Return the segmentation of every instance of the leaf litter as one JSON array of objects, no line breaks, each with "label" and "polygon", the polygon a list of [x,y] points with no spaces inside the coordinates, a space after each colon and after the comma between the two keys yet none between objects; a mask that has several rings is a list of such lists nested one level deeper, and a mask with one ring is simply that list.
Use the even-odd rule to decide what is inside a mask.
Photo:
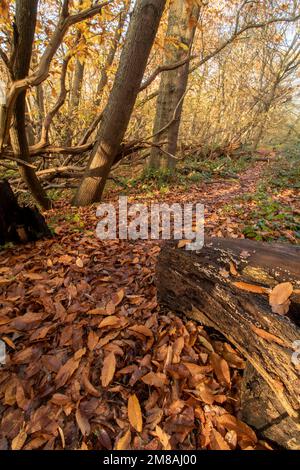
[{"label": "leaf litter", "polygon": [[[6,364],[1,367],[0,384],[0,449],[146,449],[150,450],[165,449],[269,449],[268,445],[258,440],[253,430],[238,420],[240,386],[244,360],[229,344],[215,340],[200,326],[158,307],[154,283],[155,265],[160,249],[160,242],[149,241],[97,240],[93,232],[97,222],[94,207],[77,210],[69,207],[69,212],[76,211],[84,225],[84,230],[73,229],[59,208],[48,212],[47,217],[56,217],[59,230],[53,239],[11,248],[0,254],[0,273],[3,278],[0,283],[0,337],[5,339],[7,350]],[[197,200],[196,187],[194,195],[189,192],[190,200]],[[231,265],[231,274],[236,275],[236,268]],[[214,192],[225,190],[219,184]]]}]

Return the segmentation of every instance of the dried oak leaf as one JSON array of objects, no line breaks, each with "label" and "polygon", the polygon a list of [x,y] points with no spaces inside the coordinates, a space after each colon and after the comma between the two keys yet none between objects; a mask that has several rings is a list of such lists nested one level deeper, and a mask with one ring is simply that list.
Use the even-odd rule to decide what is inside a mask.
[{"label": "dried oak leaf", "polygon": [[233,282],[232,284],[239,289],[249,292],[260,294],[265,294],[269,293],[269,289],[258,285],[249,284],[242,281],[238,282]]}]

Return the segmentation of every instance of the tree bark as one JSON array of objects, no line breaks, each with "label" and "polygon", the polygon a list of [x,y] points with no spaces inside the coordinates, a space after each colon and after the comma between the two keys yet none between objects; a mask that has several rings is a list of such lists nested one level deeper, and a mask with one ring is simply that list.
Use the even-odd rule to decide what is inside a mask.
[{"label": "tree bark", "polygon": [[[178,136],[183,103],[188,81],[189,67],[189,60],[185,64],[177,69],[162,72],[157,101],[153,131],[155,143],[167,141],[168,143],[163,147],[167,152],[167,154],[162,152],[158,147],[152,147],[149,163],[151,168],[174,169],[176,165],[176,160],[171,157],[176,155]],[[173,0],[170,6],[167,32],[165,46],[165,63],[171,62],[177,62],[183,59],[190,52],[193,41],[200,10],[198,5],[180,0]]]},{"label": "tree bark", "polygon": [[[16,13],[15,17],[16,27],[16,35],[15,53],[13,67],[13,71],[15,80],[19,80],[25,78],[28,73],[30,64],[36,21],[38,0],[18,0],[16,3]],[[19,158],[25,162],[30,163],[30,156],[26,132],[26,121],[25,117],[26,107],[26,90],[20,93],[16,100],[14,111],[14,118],[10,133],[11,143],[15,157]],[[42,208],[47,209],[51,208],[51,202],[37,177],[33,168],[19,164],[19,170],[22,177],[36,201],[40,204]]]},{"label": "tree bark", "polygon": [[161,19],[166,0],[137,0],[131,19],[114,84],[107,104],[99,130],[96,144],[93,150],[84,176],[73,201],[75,205],[81,206],[100,201],[106,181],[115,157],[126,131],[139,89],[146,66],[148,57]]},{"label": "tree bark", "polygon": [[[247,421],[265,436],[272,439],[287,448],[300,448],[300,425],[299,420],[300,404],[299,381],[300,366],[291,359],[297,348],[295,341],[300,340],[300,296],[299,292],[300,280],[300,248],[287,245],[269,244],[244,240],[215,238],[207,240],[203,249],[198,251],[188,251],[183,248],[179,249],[171,242],[165,245],[161,252],[157,269],[157,281],[158,295],[161,302],[170,308],[219,331],[246,357],[255,370],[258,383],[263,384],[256,389],[243,394],[242,414]],[[267,293],[256,293],[250,290],[253,285],[269,288],[286,281],[291,282],[296,290],[291,297],[291,303],[288,315],[284,316],[273,313],[269,303]],[[264,408],[264,417],[260,414]]]}]

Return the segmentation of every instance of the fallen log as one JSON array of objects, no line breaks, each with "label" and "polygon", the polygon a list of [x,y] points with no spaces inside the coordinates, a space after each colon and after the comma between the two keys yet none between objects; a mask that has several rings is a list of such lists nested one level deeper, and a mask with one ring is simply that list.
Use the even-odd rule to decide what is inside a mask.
[{"label": "fallen log", "polygon": [[46,237],[51,237],[51,232],[46,223],[44,218],[36,207],[21,207],[18,203],[17,199],[7,181],[0,181],[0,245],[10,242],[17,243],[33,241]]},{"label": "fallen log", "polygon": [[[241,415],[244,420],[257,429],[260,434],[288,449],[300,449],[300,352],[299,361],[291,359],[298,357],[300,334],[300,247],[276,244],[268,244],[245,240],[215,238],[207,239],[202,250],[196,251],[188,251],[183,247],[179,249],[176,242],[169,242],[163,247],[158,260],[156,281],[159,301],[170,309],[215,329],[223,334],[244,356],[248,361],[241,398]],[[276,285],[285,282],[291,282],[294,290],[290,298],[290,303],[288,315],[280,315],[273,312],[269,302],[268,292]]]}]

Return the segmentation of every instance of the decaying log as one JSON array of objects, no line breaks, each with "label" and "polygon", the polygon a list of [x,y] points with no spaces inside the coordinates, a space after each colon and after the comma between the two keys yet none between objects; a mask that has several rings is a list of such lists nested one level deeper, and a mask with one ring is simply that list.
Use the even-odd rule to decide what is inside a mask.
[{"label": "decaying log", "polygon": [[[296,341],[300,341],[300,247],[276,244],[269,244],[245,240],[215,238],[207,239],[202,250],[192,251],[177,247],[177,243],[169,242],[162,248],[157,267],[157,284],[159,300],[169,308],[219,331],[243,354],[256,371],[256,378],[260,385],[256,390],[245,387],[242,396],[242,415],[254,427],[261,431],[261,435],[273,440],[287,448],[300,448],[300,366],[291,359],[297,348]],[[289,313],[284,316],[272,312],[267,293],[254,293],[250,286],[262,286],[269,289],[286,280],[291,282],[297,292],[292,294]],[[278,425],[276,429],[274,420]]]},{"label": "decaying log", "polygon": [[0,245],[10,242],[16,243],[34,241],[44,237],[51,237],[51,232],[46,223],[44,218],[36,207],[23,207],[19,206],[18,202],[8,182],[4,180],[5,181],[0,181]]}]

